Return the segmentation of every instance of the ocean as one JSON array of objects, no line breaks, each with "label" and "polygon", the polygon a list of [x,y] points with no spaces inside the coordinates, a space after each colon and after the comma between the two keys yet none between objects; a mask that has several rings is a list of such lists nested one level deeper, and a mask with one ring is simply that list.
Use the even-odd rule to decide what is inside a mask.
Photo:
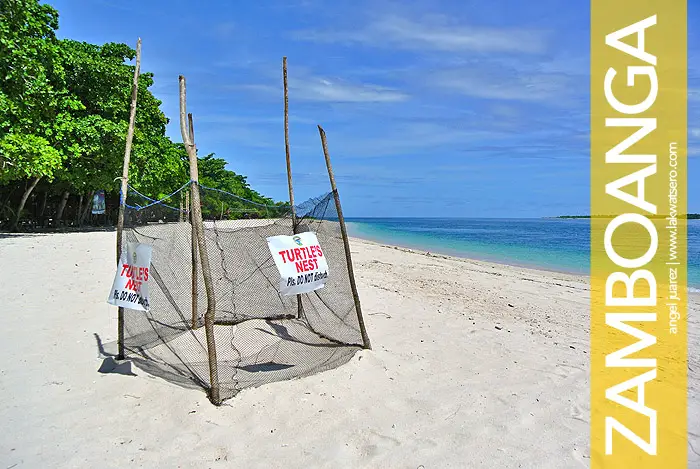
[{"label": "ocean", "polygon": [[[588,274],[590,265],[590,219],[477,219],[441,218],[347,218],[348,229],[351,236],[399,246],[448,255],[578,274]],[[695,291],[700,291],[700,220],[688,220],[688,285]]]}]

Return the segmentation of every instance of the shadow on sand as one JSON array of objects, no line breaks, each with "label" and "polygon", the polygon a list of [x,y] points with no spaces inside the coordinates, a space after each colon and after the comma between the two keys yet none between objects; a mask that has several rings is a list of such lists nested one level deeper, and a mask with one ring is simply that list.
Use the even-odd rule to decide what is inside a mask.
[{"label": "shadow on sand", "polygon": [[97,371],[103,374],[118,374],[128,376],[137,376],[132,370],[130,361],[124,361],[120,362],[116,360],[116,353],[108,352],[105,349],[101,339],[97,333],[94,333],[98,351],[98,357],[105,357],[101,365]]}]

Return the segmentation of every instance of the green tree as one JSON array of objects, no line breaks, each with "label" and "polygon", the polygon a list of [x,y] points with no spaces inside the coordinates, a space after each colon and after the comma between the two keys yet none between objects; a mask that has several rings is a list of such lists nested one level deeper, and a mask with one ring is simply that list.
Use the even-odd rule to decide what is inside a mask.
[{"label": "green tree", "polygon": [[[114,194],[119,190],[114,178],[121,176],[122,161],[128,124],[132,82],[134,67],[128,63],[135,55],[135,51],[125,44],[111,43],[97,45],[71,40],[57,40],[58,14],[55,9],[36,0],[0,0],[0,189],[8,189],[7,201],[18,188],[23,192],[11,227],[15,228],[28,198],[38,185],[44,192],[41,213],[45,208],[48,191],[63,194],[56,213],[59,219],[71,192],[89,198],[96,189],[105,189]],[[139,78],[139,89],[129,182],[137,190],[158,198],[173,192],[189,180],[187,154],[182,144],[172,142],[164,133],[168,120],[160,109],[161,102],[150,92],[154,75],[143,72]],[[226,169],[226,163],[212,154],[200,159],[200,180],[204,184],[261,204],[274,203],[249,187],[245,177]],[[245,203],[231,197],[227,207],[240,209]],[[89,201],[83,213],[88,213]]]},{"label": "green tree", "polygon": [[27,199],[42,177],[51,178],[61,165],[64,155],[53,145],[60,136],[64,116],[62,110],[75,104],[64,94],[62,84],[64,76],[59,57],[59,47],[55,34],[58,24],[58,13],[51,6],[39,4],[37,0],[1,0],[0,5],[0,184],[28,178],[33,182],[26,186],[11,228],[15,228]]},{"label": "green tree", "polygon": [[[90,196],[98,189],[116,190],[115,178],[121,175],[123,153],[128,124],[131,90],[134,67],[124,62],[135,57],[135,51],[124,44],[109,43],[101,46],[69,40],[61,41],[67,89],[82,104],[72,112],[63,149],[68,157],[58,176],[72,191]],[[181,152],[165,135],[166,118],[159,107],[161,102],[154,97],[149,88],[153,83],[153,74],[145,73],[139,76],[139,96],[137,108],[130,174],[130,179],[140,190],[151,193],[171,192],[174,186],[186,182]]]},{"label": "green tree", "polygon": [[204,217],[216,218],[266,217],[275,216],[275,211],[270,207],[275,205],[274,201],[261,195],[250,187],[245,176],[240,175],[226,168],[227,162],[220,158],[216,158],[213,153],[198,159],[199,180],[202,185],[237,196],[235,197],[215,191],[209,191],[205,189],[202,198],[202,209]]}]

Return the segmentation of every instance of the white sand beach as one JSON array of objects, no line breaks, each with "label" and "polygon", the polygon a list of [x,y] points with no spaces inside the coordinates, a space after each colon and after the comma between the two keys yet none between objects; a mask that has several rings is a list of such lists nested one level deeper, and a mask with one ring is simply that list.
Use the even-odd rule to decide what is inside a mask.
[{"label": "white sand beach", "polygon": [[[204,392],[177,386],[131,366],[133,375],[97,372],[103,361],[98,345],[116,340],[116,309],[105,302],[114,274],[115,232],[41,235],[0,235],[1,292],[0,365],[0,469],[11,468],[412,468],[589,468],[589,291],[586,277],[425,254],[352,239],[352,250],[361,299],[373,350],[359,352],[347,365],[309,377],[246,390],[220,407],[211,406]],[[689,467],[700,467],[700,335],[697,295],[690,300],[689,369]]]}]

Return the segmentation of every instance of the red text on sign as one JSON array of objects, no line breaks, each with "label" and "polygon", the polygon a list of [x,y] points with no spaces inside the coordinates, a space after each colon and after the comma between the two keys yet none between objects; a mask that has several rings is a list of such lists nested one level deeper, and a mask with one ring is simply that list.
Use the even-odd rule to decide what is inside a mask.
[{"label": "red text on sign", "polygon": [[123,264],[120,276],[129,278],[124,289],[136,292],[140,291],[142,283],[148,281],[149,273],[149,267],[138,267],[127,264]]},{"label": "red text on sign", "polygon": [[314,260],[319,257],[323,257],[323,253],[319,245],[316,245],[308,247],[295,248],[279,251],[279,254],[285,264],[288,262],[295,262],[309,260]]}]

